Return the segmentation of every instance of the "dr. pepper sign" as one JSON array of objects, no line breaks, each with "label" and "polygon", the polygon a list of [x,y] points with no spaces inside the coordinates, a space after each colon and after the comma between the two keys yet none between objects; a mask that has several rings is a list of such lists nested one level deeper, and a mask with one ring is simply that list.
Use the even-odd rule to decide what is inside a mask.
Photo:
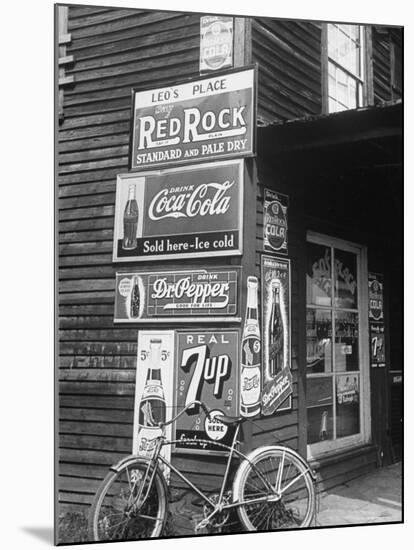
[{"label": "dr. pepper sign", "polygon": [[113,259],[118,262],[137,261],[151,259],[210,257],[238,255],[242,253],[243,175],[243,160],[234,160],[152,172],[132,173],[118,176],[117,183]]},{"label": "dr. pepper sign", "polygon": [[250,68],[243,70],[228,72],[162,88],[133,92],[133,124],[130,165],[131,171],[160,166],[187,164],[206,160],[215,160],[248,156],[254,154],[255,104],[255,68]]}]

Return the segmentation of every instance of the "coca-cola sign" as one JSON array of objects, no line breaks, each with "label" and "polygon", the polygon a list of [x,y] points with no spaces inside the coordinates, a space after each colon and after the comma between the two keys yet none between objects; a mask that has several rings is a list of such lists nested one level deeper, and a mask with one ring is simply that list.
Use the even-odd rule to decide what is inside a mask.
[{"label": "coca-cola sign", "polygon": [[238,354],[239,344],[239,330],[223,330],[206,331],[177,331],[176,356],[176,383],[175,392],[177,409],[181,410],[196,399],[204,402],[208,409],[213,411],[213,417],[209,420],[201,408],[195,407],[177,419],[175,430],[176,448],[183,452],[207,452],[219,454],[224,450],[218,444],[231,444],[234,433],[234,427],[227,428],[219,421],[220,415],[237,416],[239,411],[239,378],[238,374],[239,364]]},{"label": "coca-cola sign", "polygon": [[132,173],[118,176],[116,202],[113,259],[120,262],[156,259],[204,257],[238,255],[242,254],[243,176],[243,160],[233,160],[224,162],[178,168],[154,172]]},{"label": "coca-cola sign", "polygon": [[177,321],[184,322],[200,322],[223,321],[227,320],[238,321],[238,301],[240,268],[209,268],[199,269],[149,272],[136,270],[132,272],[116,273],[115,313],[114,322],[131,323]]},{"label": "coca-cola sign", "polygon": [[266,416],[278,411],[290,409],[292,405],[292,396],[293,388],[291,370],[291,328],[290,305],[291,298],[290,283],[290,260],[263,255],[261,261],[262,311],[263,335],[263,373],[262,398],[262,414]]},{"label": "coca-cola sign", "polygon": [[[161,88],[133,92],[133,104],[132,108],[133,126],[131,141],[130,169],[134,170],[171,165],[188,164],[201,161],[250,156],[254,153],[255,106],[255,68],[251,68],[223,73]],[[218,46],[223,49],[224,43]]]}]

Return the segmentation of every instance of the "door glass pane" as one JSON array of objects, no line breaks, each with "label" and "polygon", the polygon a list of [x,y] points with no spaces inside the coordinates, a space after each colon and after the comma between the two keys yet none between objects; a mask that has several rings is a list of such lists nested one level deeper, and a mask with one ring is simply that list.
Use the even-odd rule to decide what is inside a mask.
[{"label": "door glass pane", "polygon": [[333,403],[332,376],[314,377],[307,379],[307,388],[306,393],[307,397],[308,443],[314,443],[326,440],[333,439]]},{"label": "door glass pane", "polygon": [[357,258],[355,254],[341,250],[335,249],[334,252],[335,301],[335,306],[340,308],[357,309]]},{"label": "door glass pane", "polygon": [[306,326],[307,336],[307,374],[315,373],[332,372],[332,315],[331,311],[312,309],[307,309],[307,322]]},{"label": "door glass pane", "polygon": [[336,437],[338,438],[360,433],[360,397],[359,374],[336,375]]},{"label": "door glass pane", "polygon": [[359,345],[358,330],[358,314],[353,312],[337,311],[335,314],[335,368],[336,372],[355,371],[359,370],[359,356],[358,349]]},{"label": "door glass pane", "polygon": [[325,246],[312,243],[307,243],[308,250],[307,255],[307,301],[308,305],[331,306],[332,285],[331,258],[330,248]]}]

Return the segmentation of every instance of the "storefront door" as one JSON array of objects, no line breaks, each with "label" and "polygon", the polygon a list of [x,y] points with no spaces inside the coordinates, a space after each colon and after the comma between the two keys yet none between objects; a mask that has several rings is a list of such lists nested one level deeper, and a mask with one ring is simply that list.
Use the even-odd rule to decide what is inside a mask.
[{"label": "storefront door", "polygon": [[365,248],[348,242],[314,233],[308,233],[306,286],[307,290],[306,336],[307,348],[307,369],[306,392],[308,456],[313,457],[367,441],[369,437],[369,360],[368,352],[367,263]]}]

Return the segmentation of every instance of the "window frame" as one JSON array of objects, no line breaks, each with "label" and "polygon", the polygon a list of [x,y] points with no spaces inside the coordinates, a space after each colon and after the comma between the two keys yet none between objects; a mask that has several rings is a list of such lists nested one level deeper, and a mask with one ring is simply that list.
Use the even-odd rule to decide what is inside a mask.
[{"label": "window frame", "polygon": [[[356,106],[358,108],[374,104],[373,81],[372,46],[372,31],[371,26],[365,25],[359,25],[361,29],[361,76],[356,75],[335,61],[330,59],[328,53],[328,25],[337,23],[322,23],[321,50],[322,90],[322,114],[334,114],[329,112],[329,63],[331,62],[360,83],[362,88],[360,100],[361,104]],[[357,23],[349,23],[355,25]],[[351,109],[343,109],[345,111]]]},{"label": "window frame", "polygon": [[[371,419],[369,355],[368,296],[368,274],[367,247],[311,231],[307,231],[306,243],[312,243],[335,248],[356,254],[357,260],[358,298],[357,308],[359,320],[359,354],[360,398],[360,433],[336,439],[310,444],[306,442],[308,459],[315,459],[327,454],[360,444],[368,443],[371,439]],[[335,311],[334,302],[328,307],[308,305],[306,296],[306,309],[322,309],[328,311]],[[314,378],[326,376],[326,373],[313,373]],[[308,375],[305,371],[305,379],[308,380]],[[331,376],[337,376],[334,372]]]}]

